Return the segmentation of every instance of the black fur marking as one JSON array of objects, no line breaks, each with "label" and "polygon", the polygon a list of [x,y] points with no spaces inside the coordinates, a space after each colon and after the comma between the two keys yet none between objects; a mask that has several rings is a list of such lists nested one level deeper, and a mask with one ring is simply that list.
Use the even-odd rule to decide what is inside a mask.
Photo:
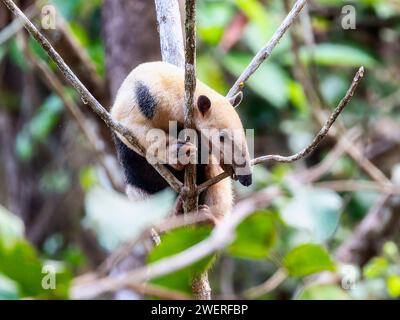
[{"label": "black fur marking", "polygon": [[140,110],[144,115],[147,118],[151,120],[154,117],[156,109],[157,103],[155,99],[151,94],[149,89],[146,85],[141,82],[138,82],[136,86],[136,96]]}]

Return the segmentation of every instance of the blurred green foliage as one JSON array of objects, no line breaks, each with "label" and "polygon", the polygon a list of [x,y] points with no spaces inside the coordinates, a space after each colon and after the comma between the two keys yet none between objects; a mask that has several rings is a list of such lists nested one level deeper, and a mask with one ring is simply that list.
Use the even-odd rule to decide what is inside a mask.
[{"label": "blurred green foliage", "polygon": [[[2,207],[0,207],[0,299],[34,298],[47,299],[66,299],[69,295],[69,284],[72,276],[66,265],[41,259],[35,249],[24,238],[24,230],[23,223],[15,216]],[[54,268],[55,272],[54,276],[56,280],[54,289],[48,290],[46,286],[43,286],[47,272],[49,266]]]},{"label": "blurred green foliage", "polygon": [[[345,290],[338,284],[303,286],[305,277],[324,271],[340,273],[344,266],[335,260],[334,253],[337,246],[350,236],[356,224],[374,204],[378,193],[362,191],[338,193],[332,190],[297,185],[290,177],[294,170],[294,165],[278,165],[272,168],[256,167],[254,173],[254,185],[247,190],[235,184],[237,197],[243,197],[273,184],[281,186],[286,193],[268,209],[257,211],[237,227],[234,241],[223,252],[174,273],[154,280],[157,285],[189,293],[191,278],[215,262],[212,271],[219,271],[218,257],[223,255],[237,266],[244,266],[245,272],[233,280],[235,288],[244,289],[251,285],[242,279],[254,279],[256,285],[268,278],[280,267],[289,275],[280,289],[259,298],[337,299],[400,298],[400,258],[397,239],[386,243],[381,253],[356,270],[354,274],[359,274],[354,290]],[[198,1],[198,52],[197,65],[199,78],[221,93],[225,95],[233,81],[245,68],[260,48],[264,46],[284,17],[283,1],[231,0]],[[290,38],[287,34],[270,57],[251,78],[244,90],[246,98],[238,110],[247,128],[256,128],[256,149],[266,152],[278,147],[262,139],[272,136],[281,152],[296,152],[309,143],[318,127],[313,125],[312,108],[301,85],[295,81],[292,72],[294,61]],[[315,15],[312,19],[313,26],[319,38],[312,55],[304,44],[299,48],[301,61],[307,66],[316,65],[322,97],[333,108],[345,94],[355,69],[362,65],[366,66],[368,75],[360,91],[383,100],[398,90],[398,83],[390,76],[381,76],[391,70],[380,46],[392,44],[390,40],[394,33],[398,39],[400,23],[372,35],[372,44],[379,41],[382,45],[371,45],[354,31],[345,31],[338,27],[338,21]],[[83,253],[75,247],[65,246],[65,239],[59,234],[50,235],[39,253],[25,238],[22,221],[0,206],[0,299],[35,298],[67,298],[72,269],[87,263]],[[89,165],[80,169],[78,177],[71,176],[63,170],[50,169],[40,179],[40,190],[46,194],[67,192],[74,179],[78,179],[85,199],[82,226],[93,231],[101,247],[111,252],[126,241],[137,239],[146,228],[166,217],[174,202],[174,196],[170,193],[159,194],[150,200],[132,205],[125,197],[102,186],[101,176],[94,166]],[[101,38],[100,1],[54,0],[79,43],[85,48],[96,65],[99,74],[104,75],[104,49]],[[61,121],[64,109],[62,101],[50,92],[47,97],[20,129],[15,144],[15,149],[20,161],[26,163],[34,161],[42,147],[46,147]],[[206,239],[212,231],[207,227],[177,229],[163,235],[161,244],[150,252],[147,263],[152,263],[180,252]],[[324,8],[340,9],[343,5],[350,3],[357,7],[357,22],[368,22],[370,18],[385,19],[400,15],[400,10],[395,1],[373,0],[348,1],[336,0],[315,0]],[[399,121],[398,104],[378,109],[360,93],[344,112],[342,121],[348,128],[360,123],[366,114],[373,119],[388,117]],[[322,179],[365,179],[354,161],[343,155]],[[225,52],[221,46],[225,32],[239,12],[247,18],[242,37]],[[23,73],[29,69],[17,41],[13,40],[0,48],[0,62],[6,55]],[[43,268],[47,263],[46,256],[55,257],[64,262],[50,264],[57,266],[57,290],[43,290]],[[2,101],[7,101],[10,108],[18,108],[22,97],[1,91]],[[33,40],[28,46],[39,57],[48,61],[43,51]],[[327,152],[322,151],[305,164],[314,164],[325,157]],[[398,165],[393,170],[393,181],[398,184]]]}]

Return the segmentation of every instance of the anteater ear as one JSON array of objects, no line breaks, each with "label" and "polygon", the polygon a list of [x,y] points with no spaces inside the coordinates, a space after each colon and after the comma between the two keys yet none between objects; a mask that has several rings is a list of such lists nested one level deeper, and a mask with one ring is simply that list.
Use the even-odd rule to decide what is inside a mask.
[{"label": "anteater ear", "polygon": [[243,99],[243,94],[240,90],[240,92],[236,94],[236,95],[231,98],[229,98],[229,100],[232,106],[235,108],[239,106]]},{"label": "anteater ear", "polygon": [[198,108],[202,114],[204,116],[207,111],[211,108],[211,102],[209,98],[206,96],[202,95],[200,96],[199,97],[197,103]]}]

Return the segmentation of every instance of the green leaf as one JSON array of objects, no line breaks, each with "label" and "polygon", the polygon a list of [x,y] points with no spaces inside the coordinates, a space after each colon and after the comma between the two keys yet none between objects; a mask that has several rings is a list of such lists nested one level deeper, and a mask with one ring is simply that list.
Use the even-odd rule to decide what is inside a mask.
[{"label": "green leaf", "polygon": [[296,82],[294,81],[290,81],[288,86],[289,90],[289,96],[290,100],[296,109],[303,115],[308,115],[309,113],[309,108],[307,99],[302,86]]},{"label": "green leaf", "polygon": [[299,298],[301,300],[349,300],[350,298],[348,294],[343,290],[339,287],[334,285],[317,285],[319,286],[314,286],[306,288],[300,295]]},{"label": "green leaf", "polygon": [[396,275],[391,275],[393,276],[388,277],[387,282],[387,289],[390,296],[390,297],[395,298],[399,298],[400,296],[400,276]]},{"label": "green leaf", "polygon": [[[161,244],[152,250],[148,257],[148,263],[153,263],[162,259],[183,251],[195,245],[209,236],[211,232],[211,229],[206,227],[197,227],[193,228],[181,228],[173,231],[173,232],[166,234],[161,237]],[[201,260],[187,267],[165,276],[152,280],[155,284],[184,292],[191,293],[191,281],[194,275],[202,272],[207,269],[212,263],[214,259],[214,254]]]},{"label": "green leaf", "polygon": [[234,13],[234,9],[233,6],[226,3],[212,2],[208,2],[202,1],[198,3],[198,33],[201,39],[208,44],[212,45],[216,45],[220,40],[224,32],[226,27],[230,21]]},{"label": "green leaf", "polygon": [[219,64],[215,60],[211,55],[207,54],[203,54],[198,56],[197,61],[197,70],[198,78],[206,84],[218,92],[223,94],[227,91],[228,87],[225,81],[223,71]]},{"label": "green leaf", "polygon": [[254,214],[249,217],[237,227],[235,241],[229,246],[228,251],[231,255],[242,258],[255,259],[263,259],[267,257],[276,242],[277,235],[273,213],[266,211],[261,211]]},{"label": "green leaf", "polygon": [[384,274],[387,270],[389,266],[388,262],[385,258],[381,257],[375,257],[364,266],[363,271],[364,276],[369,279],[378,277],[384,275]]},{"label": "green leaf", "polygon": [[80,184],[82,188],[85,192],[89,191],[92,188],[98,183],[98,178],[96,174],[96,171],[94,167],[88,166],[90,167],[85,167],[81,169],[80,174]]},{"label": "green leaf", "polygon": [[[314,54],[315,62],[320,65],[333,66],[337,66],[358,67],[363,66],[367,68],[372,68],[378,64],[376,60],[371,54],[367,53],[365,49],[361,49],[347,45],[343,44],[322,43],[316,46]],[[309,52],[306,48],[302,48],[301,53],[301,58],[304,63],[310,63],[311,59]]]},{"label": "green leaf", "polygon": [[16,216],[0,205],[0,242],[6,247],[10,246],[15,240],[23,239],[24,231],[24,225],[22,221]]},{"label": "green leaf", "polygon": [[324,242],[332,236],[338,226],[340,215],[340,211],[342,203],[341,197],[336,193],[330,190],[320,189],[313,189],[304,188],[295,190],[294,198],[282,208],[281,213],[282,218],[288,225],[298,229],[302,229],[310,233],[314,241],[319,242]]},{"label": "green leaf", "polygon": [[382,250],[383,254],[389,259],[393,261],[395,261],[399,259],[399,251],[398,247],[396,243],[392,241],[389,241],[385,243]]},{"label": "green leaf", "polygon": [[20,296],[18,290],[18,286],[16,282],[0,274],[0,301],[3,300],[15,300],[20,298]]},{"label": "green leaf", "polygon": [[19,294],[23,297],[46,297],[51,298],[64,299],[68,297],[69,284],[71,279],[71,275],[66,268],[57,270],[55,275],[56,283],[56,288],[47,290],[42,287],[42,280],[45,275],[42,271],[44,266],[42,262],[39,258],[34,248],[25,240],[16,240],[12,246],[5,247],[0,241],[0,273],[13,280],[18,286]]},{"label": "green leaf", "polygon": [[11,59],[12,62],[24,71],[26,71],[28,67],[25,57],[18,44],[14,37],[8,44],[9,48],[9,55]]},{"label": "green leaf", "polygon": [[44,275],[42,271],[44,265],[34,248],[24,239],[24,227],[23,223],[19,218],[0,206],[0,298],[12,298],[17,294],[22,297],[36,297],[63,298],[67,298],[71,276],[68,270],[64,268],[60,268],[60,263],[56,275],[56,290],[46,290],[42,288],[42,280]]},{"label": "green leaf", "polygon": [[124,195],[111,190],[106,190],[99,187],[94,187],[86,194],[85,203],[86,216],[83,222],[85,226],[94,230],[101,244],[109,250],[114,250],[121,244],[126,241],[136,239],[146,229],[160,221],[167,216],[173,204],[175,196],[173,192],[168,190],[159,193],[143,201],[131,201]]},{"label": "green leaf", "polygon": [[249,19],[249,20],[257,25],[259,29],[265,32],[265,30],[269,30],[269,21],[267,13],[263,6],[259,1],[255,0],[234,0],[235,4],[242,10]]},{"label": "green leaf", "polygon": [[335,271],[335,266],[328,253],[324,247],[318,245],[310,244],[306,244],[297,247],[293,249],[288,253],[284,259],[284,265],[288,272],[290,276],[302,277],[305,276],[323,271]]},{"label": "green leaf", "polygon": [[44,141],[59,122],[61,112],[63,108],[63,102],[58,96],[50,95],[36,113],[30,122],[24,126],[23,130],[18,135],[16,141],[16,151],[19,158],[25,161],[30,160],[33,155],[36,145]]}]

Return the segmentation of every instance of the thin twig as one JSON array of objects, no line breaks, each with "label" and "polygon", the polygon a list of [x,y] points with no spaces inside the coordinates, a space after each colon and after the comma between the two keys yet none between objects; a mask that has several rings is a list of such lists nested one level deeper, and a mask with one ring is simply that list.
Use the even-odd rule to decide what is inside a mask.
[{"label": "thin twig", "polygon": [[170,290],[163,287],[160,287],[152,284],[146,283],[130,283],[128,286],[129,289],[136,292],[146,296],[155,297],[168,300],[190,300],[191,298],[190,296],[177,291]]},{"label": "thin twig", "polygon": [[327,155],[322,162],[312,167],[306,169],[300,172],[294,174],[295,179],[303,183],[311,183],[318,180],[323,176],[328,173],[345,152],[345,149],[342,142],[345,139],[349,139],[351,142],[356,143],[356,140],[361,136],[361,132],[358,128],[350,129],[344,137],[343,135],[343,139],[340,139],[335,146]]},{"label": "thin twig", "polygon": [[73,99],[66,94],[64,86],[48,66],[48,65],[38,58],[28,52],[26,52],[28,60],[30,60],[33,65],[41,74],[48,87],[56,93],[61,99],[69,112],[76,121],[81,131],[86,138],[99,161],[102,165],[116,190],[123,188],[123,180],[121,176],[116,173],[118,173],[110,164],[107,160],[108,156],[105,151],[103,143],[100,143],[101,139],[97,134],[89,120],[87,120],[85,116]]},{"label": "thin twig", "polygon": [[370,181],[356,180],[336,180],[334,181],[330,181],[314,183],[313,186],[319,188],[323,188],[330,189],[334,190],[338,192],[349,192],[368,191],[380,193],[385,194],[393,194],[400,195],[400,187],[392,184],[384,184]]},{"label": "thin twig", "polygon": [[[12,0],[2,0],[12,13],[22,20],[24,26],[37,41],[59,68],[65,78],[79,93],[83,102],[89,105],[94,112],[103,120],[105,124],[116,132],[122,135],[130,144],[139,155],[144,155],[145,151],[131,131],[126,128],[119,122],[114,119],[107,111],[93,96],[86,88],[60,56],[45,37],[41,34],[33,24],[15,4]],[[180,192],[182,184],[165,166],[159,164],[155,164],[154,167],[157,171],[170,185],[176,192]]]},{"label": "thin twig", "polygon": [[297,161],[307,156],[314,151],[321,141],[325,138],[334,122],[343,110],[348,104],[353,96],[358,86],[360,81],[364,75],[364,67],[361,67],[356,74],[351,85],[346,94],[337,107],[328,119],[323,127],[318,134],[314,139],[310,145],[305,148],[301,151],[293,155],[288,157],[284,157],[279,155],[270,155],[257,158],[252,161],[253,165],[269,161],[274,161],[284,163],[289,163]]},{"label": "thin twig", "polygon": [[[348,104],[353,96],[360,82],[364,75],[364,67],[361,67],[356,74],[351,85],[346,94],[334,111],[328,119],[318,134],[313,140],[312,143],[305,148],[301,151],[291,156],[271,155],[264,156],[254,159],[251,163],[253,166],[258,164],[267,162],[272,161],[283,163],[291,163],[297,161],[306,157],[315,150],[320,143],[326,136],[328,134],[329,130],[340,114]],[[198,191],[199,193],[211,186],[230,176],[230,173],[224,172],[219,175],[209,180],[198,186]]]},{"label": "thin twig", "polygon": [[249,65],[235,83],[228,93],[227,97],[232,97],[236,94],[242,89],[246,82],[256,71],[259,67],[271,54],[274,48],[275,48],[286,32],[293,23],[307,2],[307,0],[298,0],[290,12],[276,31],[271,39],[265,47],[261,49],[253,59]]},{"label": "thin twig", "polygon": [[260,285],[257,286],[249,289],[243,292],[243,296],[249,299],[254,299],[266,294],[267,294],[276,289],[288,276],[287,272],[284,268],[280,268],[266,281]]}]

